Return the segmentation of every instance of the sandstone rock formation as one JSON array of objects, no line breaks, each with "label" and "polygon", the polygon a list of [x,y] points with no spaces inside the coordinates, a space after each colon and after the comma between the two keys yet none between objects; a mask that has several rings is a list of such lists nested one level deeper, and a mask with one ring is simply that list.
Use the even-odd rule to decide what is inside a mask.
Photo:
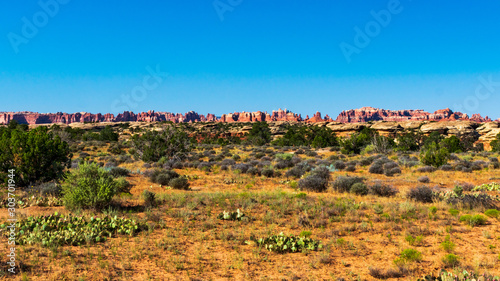
[{"label": "sandstone rock formation", "polygon": [[201,115],[193,111],[188,112],[184,114],[175,114],[167,112],[157,112],[153,111],[143,112],[136,114],[132,112],[125,111],[115,117],[113,114],[93,114],[84,112],[74,113],[48,113],[44,114],[33,112],[0,112],[0,124],[8,124],[12,119],[22,124],[27,124],[31,125],[36,124],[46,124],[57,123],[68,124],[82,122],[146,122],[171,121],[176,123],[185,122],[201,122],[216,121],[215,115],[211,114],[207,114],[207,116]]},{"label": "sandstone rock formation", "polygon": [[[300,115],[287,110],[280,109],[271,113],[259,111],[255,112],[237,112],[224,114],[218,119],[214,114],[200,115],[193,111],[188,112],[184,114],[177,113],[149,111],[136,114],[132,112],[126,111],[115,116],[112,114],[93,114],[84,112],[74,113],[48,113],[44,114],[33,112],[0,112],[0,124],[8,124],[11,120],[15,120],[24,124],[47,124],[56,123],[69,124],[79,122],[146,122],[169,121],[177,123],[186,122],[255,122],[259,121],[272,122],[300,122],[305,121],[306,123],[333,122],[334,120],[327,115],[322,119],[320,112],[316,112],[310,119],[308,115],[304,120]],[[470,118],[465,114],[458,112],[454,112],[449,109],[438,110],[431,114],[422,110],[387,110],[370,107],[363,107],[363,108],[344,111],[339,114],[335,121],[342,123],[362,123],[372,121],[385,121],[394,122],[413,121],[406,126],[418,128],[423,122],[434,121],[452,121],[457,120],[472,121],[481,123],[486,122],[491,122],[490,118],[475,114]]]},{"label": "sandstone rock formation", "polygon": [[432,121],[469,120],[477,122],[491,122],[491,119],[487,116],[483,118],[478,114],[474,114],[470,119],[467,114],[459,112],[454,112],[448,108],[436,111],[432,114],[419,109],[417,110],[388,110],[369,107],[362,107],[364,108],[355,109],[341,112],[337,117],[336,121],[344,123],[350,123],[374,121],[395,121],[399,122],[404,121],[419,121],[428,120]]}]

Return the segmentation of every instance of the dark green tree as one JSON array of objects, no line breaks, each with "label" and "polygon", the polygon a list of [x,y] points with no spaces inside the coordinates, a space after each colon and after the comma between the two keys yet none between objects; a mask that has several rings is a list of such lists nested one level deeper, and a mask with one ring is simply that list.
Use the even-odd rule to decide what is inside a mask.
[{"label": "dark green tree", "polygon": [[433,143],[439,144],[444,138],[444,136],[440,133],[436,131],[434,131],[426,137],[424,137],[424,141],[423,145],[425,146],[429,146],[432,142]]},{"label": "dark green tree", "polygon": [[59,136],[51,134],[46,127],[41,127],[28,131],[22,131],[16,127],[15,129],[5,128],[0,129],[0,178],[5,181],[6,171],[9,169],[15,169],[17,178],[16,183],[23,186],[59,179],[63,176],[63,171],[65,167],[69,167],[71,157],[69,147],[67,143],[61,140]]},{"label": "dark green tree", "polygon": [[169,126],[164,130],[159,132],[157,131],[149,131],[141,135],[136,134],[132,138],[132,145],[137,156],[146,162],[157,162],[160,158],[165,157],[169,159],[185,159],[186,153],[190,151],[192,147],[192,142],[187,133],[179,129]]},{"label": "dark green tree", "polygon": [[251,144],[260,146],[268,143],[271,142],[272,137],[271,132],[269,126],[267,122],[256,122],[252,124],[252,128],[249,132],[248,134],[247,141]]},{"label": "dark green tree", "polygon": [[286,133],[281,137],[272,142],[274,145],[285,146],[311,146],[315,148],[319,148],[333,146],[339,146],[339,142],[337,137],[335,133],[330,129],[326,127],[322,127],[316,126],[309,127],[296,125],[290,125],[285,127]]},{"label": "dark green tree", "polygon": [[108,142],[111,141],[118,141],[118,137],[119,137],[118,133],[115,133],[111,126],[107,125],[104,129],[101,130],[99,136],[99,140]]},{"label": "dark green tree", "polygon": [[461,142],[459,138],[456,136],[454,135],[450,136],[450,137],[442,139],[440,143],[440,146],[447,149],[448,152],[453,153],[459,153],[463,151],[463,147]]},{"label": "dark green tree", "polygon": [[490,145],[493,152],[500,152],[500,133],[496,135],[496,139],[490,142]]},{"label": "dark green tree", "polygon": [[340,143],[341,145],[341,152],[345,154],[360,154],[363,149],[372,142],[373,138],[379,134],[375,130],[365,127],[360,132],[350,135],[350,137],[342,139]]},{"label": "dark green tree", "polygon": [[396,150],[405,152],[408,151],[418,151],[421,147],[423,144],[424,136],[420,131],[416,132],[413,130],[409,130],[401,133],[397,136],[396,141],[397,145],[396,146]]}]

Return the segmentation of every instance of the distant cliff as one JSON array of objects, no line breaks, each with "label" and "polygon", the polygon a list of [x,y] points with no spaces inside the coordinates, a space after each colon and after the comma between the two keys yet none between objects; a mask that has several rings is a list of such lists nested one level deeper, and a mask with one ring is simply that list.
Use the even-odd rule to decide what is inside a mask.
[{"label": "distant cliff", "polygon": [[480,114],[475,114],[470,117],[466,114],[458,112],[454,112],[447,108],[447,109],[438,110],[433,113],[426,112],[422,110],[388,110],[369,107],[363,107],[363,108],[344,111],[339,114],[336,120],[337,122],[348,123],[353,123],[373,121],[425,121],[423,120],[432,121],[443,121],[464,120],[468,120],[478,122],[491,122],[492,120],[487,116],[483,118]]},{"label": "distant cliff", "polygon": [[15,120],[20,123],[25,124],[44,124],[59,123],[68,124],[80,122],[148,122],[169,121],[177,123],[188,122],[251,122],[264,121],[268,122],[281,121],[308,122],[307,123],[327,122],[356,123],[372,121],[444,121],[465,120],[483,123],[493,121],[487,116],[483,118],[480,114],[475,114],[470,117],[466,114],[458,112],[454,112],[449,109],[439,110],[433,113],[429,113],[422,110],[387,110],[368,107],[350,110],[341,112],[335,120],[326,115],[322,118],[320,112],[316,112],[310,119],[307,115],[305,119],[300,115],[287,110],[280,109],[271,113],[259,111],[255,112],[239,112],[224,114],[218,119],[214,114],[201,115],[193,111],[188,112],[184,114],[177,113],[149,111],[135,114],[136,113],[126,111],[115,116],[109,113],[105,114],[98,113],[94,114],[84,112],[74,113],[51,113],[23,112],[0,112],[0,124],[8,124],[11,120]]}]

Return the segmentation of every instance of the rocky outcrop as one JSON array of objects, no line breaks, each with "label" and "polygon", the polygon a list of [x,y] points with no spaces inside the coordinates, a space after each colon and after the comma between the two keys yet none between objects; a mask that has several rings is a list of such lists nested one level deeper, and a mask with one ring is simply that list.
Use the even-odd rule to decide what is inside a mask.
[{"label": "rocky outcrop", "polygon": [[32,125],[37,124],[46,124],[57,123],[68,124],[82,122],[80,123],[87,122],[93,123],[98,122],[146,122],[169,121],[177,123],[186,122],[203,122],[216,121],[217,119],[214,114],[200,115],[193,111],[188,112],[184,114],[175,114],[167,112],[157,112],[153,111],[143,112],[136,114],[132,112],[125,111],[115,117],[113,114],[93,114],[84,112],[74,113],[50,113],[44,114],[33,112],[17,112],[13,113],[9,112],[4,112],[0,113],[0,124],[8,124],[11,120],[15,120],[20,123]]},{"label": "rocky outcrop", "polygon": [[454,112],[448,108],[446,109],[438,110],[433,113],[426,112],[420,109],[416,110],[388,110],[369,107],[362,107],[364,108],[355,109],[341,112],[336,119],[337,122],[347,123],[351,123],[375,121],[394,121],[398,122],[405,121],[441,121],[464,120],[469,120],[477,122],[491,122],[491,119],[487,116],[483,118],[480,114],[474,114],[470,119],[467,114],[459,112]]},{"label": "rocky outcrop", "polygon": [[266,112],[256,111],[258,112],[234,112],[236,113],[223,114],[218,121],[221,122],[259,122],[266,121],[264,122],[283,121],[303,121],[301,115],[296,114],[289,111],[285,109],[286,110],[279,109],[278,111],[274,111],[270,114]]},{"label": "rocky outcrop", "polygon": [[[115,116],[112,114],[93,114],[84,112],[72,113],[50,113],[44,114],[33,112],[0,112],[0,124],[8,124],[12,119],[24,124],[46,124],[57,123],[68,124],[80,122],[149,122],[168,121],[177,123],[188,122],[256,122],[260,121],[271,122],[303,122],[310,123],[333,122],[334,120],[327,115],[323,118],[320,112],[316,112],[310,119],[308,115],[304,120],[301,115],[292,112],[286,109],[284,110],[280,109],[270,113],[261,111],[251,112],[238,112],[223,114],[219,119],[213,114],[201,115],[193,111],[188,112],[184,114],[177,113],[149,111],[136,114],[132,112],[126,111]],[[454,121],[458,120],[480,122],[478,123],[491,122],[490,118],[475,114],[470,118],[465,114],[458,112],[454,112],[449,109],[438,110],[433,113],[429,113],[422,110],[387,110],[370,107],[363,107],[363,108],[344,111],[339,114],[335,121],[339,123],[364,123],[372,121],[405,122],[403,121],[412,122],[407,124],[408,128],[415,126],[418,128],[425,122],[434,121]]]},{"label": "rocky outcrop", "polygon": [[432,122],[425,124],[420,127],[420,131],[425,134],[429,134],[433,132],[438,132],[442,134],[460,135],[461,134],[472,134],[476,133],[476,128],[480,127],[480,124],[472,121],[449,121],[445,122]]}]

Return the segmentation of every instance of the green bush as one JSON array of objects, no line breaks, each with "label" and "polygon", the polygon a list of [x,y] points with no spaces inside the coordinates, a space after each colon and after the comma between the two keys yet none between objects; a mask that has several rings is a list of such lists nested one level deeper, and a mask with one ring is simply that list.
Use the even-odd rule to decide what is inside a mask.
[{"label": "green bush", "polygon": [[460,217],[459,221],[461,222],[465,222],[471,226],[473,227],[475,226],[482,225],[486,224],[487,220],[487,218],[479,214],[475,215],[464,215]]},{"label": "green bush", "polygon": [[489,209],[485,211],[484,214],[489,217],[495,218],[499,218],[500,214],[500,211],[499,211],[495,209]]},{"label": "green bush", "polygon": [[391,197],[397,194],[398,190],[389,185],[383,183],[379,181],[378,181],[369,187],[369,193],[375,195],[382,197]]},{"label": "green bush", "polygon": [[490,144],[491,150],[494,152],[500,152],[500,132],[498,135],[497,133],[495,140],[491,141]]},{"label": "green bush", "polygon": [[431,203],[433,202],[434,194],[431,188],[430,188],[426,186],[420,186],[410,189],[406,196],[408,197],[406,198],[412,199],[419,202],[426,203]]},{"label": "green bush", "polygon": [[303,190],[308,190],[317,192],[321,192],[326,191],[328,184],[329,179],[330,181],[330,171],[325,167],[319,167],[311,171],[310,175],[298,181],[298,187]]},{"label": "green bush", "polygon": [[104,141],[118,141],[119,134],[114,132],[115,131],[111,128],[112,127],[108,125],[103,129],[101,130],[99,136],[99,140]]},{"label": "green bush", "polygon": [[418,262],[422,260],[422,253],[414,249],[409,248],[402,251],[399,258],[395,260],[394,261],[396,265],[402,265],[415,262]]},{"label": "green bush", "polygon": [[62,186],[63,201],[65,206],[69,209],[87,208],[100,209],[108,206],[117,191],[117,183],[107,171],[99,167],[97,163],[82,162],[74,172],[69,174]]},{"label": "green bush", "polygon": [[423,148],[421,153],[420,154],[420,161],[425,165],[429,165],[435,167],[439,167],[447,163],[448,157],[449,157],[449,153],[447,149],[443,147],[439,147],[439,145],[434,142]]},{"label": "green bush", "polygon": [[455,217],[459,215],[460,211],[459,213],[459,210],[451,208],[448,212],[453,216],[455,216]]},{"label": "green bush", "polygon": [[117,193],[130,193],[130,190],[132,186],[125,178],[121,177],[117,179],[116,178],[117,188]]},{"label": "green bush", "polygon": [[459,153],[463,151],[463,148],[460,139],[456,136],[453,135],[449,137],[442,140],[441,139],[440,146],[444,148],[450,153]]},{"label": "green bush", "polygon": [[423,143],[423,141],[425,137],[421,132],[416,132],[412,130],[410,130],[402,133],[398,135],[397,139],[397,143],[396,150],[405,152],[410,151],[418,151],[421,147]]},{"label": "green bush", "polygon": [[184,177],[179,177],[171,179],[168,185],[172,187],[174,189],[188,190],[189,188],[189,186],[188,179]]},{"label": "green bush", "polygon": [[111,176],[116,177],[114,178],[129,176],[130,172],[129,170],[121,167],[112,167],[109,172]]},{"label": "green bush", "polygon": [[414,237],[411,235],[407,235],[405,238],[405,239],[411,247],[412,246],[417,246],[421,244],[422,244],[423,240],[423,236],[421,235]]},{"label": "green bush", "polygon": [[28,131],[19,130],[16,125],[13,130],[5,127],[0,128],[0,181],[7,182],[7,171],[15,168],[16,182],[17,186],[27,186],[59,179],[63,178],[63,172],[65,168],[69,168],[71,157],[69,146],[66,142],[62,141],[60,137],[48,131],[47,127],[41,127]]},{"label": "green bush", "polygon": [[360,177],[340,176],[338,176],[332,185],[333,189],[338,192],[349,192],[352,186],[356,183],[362,183],[364,180],[364,178]]},{"label": "green bush", "polygon": [[445,238],[445,240],[441,243],[441,247],[447,252],[449,252],[449,253],[453,251],[456,245],[451,241],[450,236],[451,235],[447,235]]},{"label": "green bush", "polygon": [[148,190],[144,190],[142,194],[142,196],[144,200],[144,206],[147,208],[152,208],[156,206],[156,195],[155,193]]},{"label": "green bush", "polygon": [[360,154],[363,149],[372,142],[373,138],[378,135],[376,131],[368,128],[365,128],[358,133],[352,134],[349,138],[345,138],[340,141],[341,151],[344,154]]},{"label": "green bush", "polygon": [[456,255],[450,253],[450,254],[445,255],[442,259],[443,265],[444,263],[445,267],[455,267],[459,265],[460,264],[459,257]]},{"label": "green bush", "polygon": [[273,169],[271,168],[263,168],[261,174],[264,176],[270,178],[275,176],[275,173]]},{"label": "green bush", "polygon": [[178,173],[172,170],[164,170],[156,169],[151,173],[150,177],[150,181],[154,183],[157,183],[161,185],[168,185],[170,181],[171,180],[180,176]]},{"label": "green bush", "polygon": [[368,191],[368,187],[363,183],[355,183],[351,186],[350,191],[352,193],[358,195],[367,195],[369,190]]}]

